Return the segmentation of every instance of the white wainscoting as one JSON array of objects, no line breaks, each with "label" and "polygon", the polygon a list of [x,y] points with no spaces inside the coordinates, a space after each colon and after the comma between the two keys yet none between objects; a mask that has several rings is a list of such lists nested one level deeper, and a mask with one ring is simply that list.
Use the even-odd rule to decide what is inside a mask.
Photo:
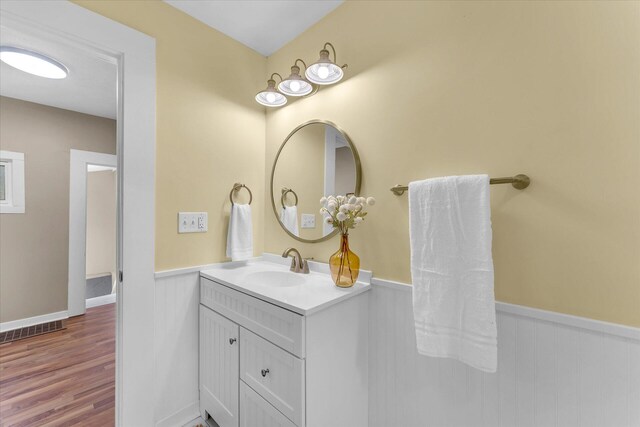
[{"label": "white wainscoting", "polygon": [[638,329],[512,305],[497,303],[498,341],[498,372],[494,374],[483,373],[453,360],[426,357],[417,354],[413,322],[411,286],[374,279],[370,302],[369,421],[370,427],[431,427],[458,426],[471,427],[556,426],[639,427],[640,423],[640,336]]},{"label": "white wainscoting", "polygon": [[168,427],[181,426],[199,416],[198,361],[198,338],[199,270],[187,269],[156,274],[155,309],[155,368],[155,390],[150,392],[155,392],[155,423],[157,427]]}]

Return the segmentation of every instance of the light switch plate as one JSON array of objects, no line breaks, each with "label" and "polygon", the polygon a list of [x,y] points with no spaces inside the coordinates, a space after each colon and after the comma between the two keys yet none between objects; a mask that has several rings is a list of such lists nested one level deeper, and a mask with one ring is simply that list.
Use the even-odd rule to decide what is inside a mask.
[{"label": "light switch plate", "polygon": [[301,217],[301,228],[315,228],[315,214],[302,214]]},{"label": "light switch plate", "polygon": [[208,216],[207,212],[178,212],[178,233],[200,233],[208,231]]}]

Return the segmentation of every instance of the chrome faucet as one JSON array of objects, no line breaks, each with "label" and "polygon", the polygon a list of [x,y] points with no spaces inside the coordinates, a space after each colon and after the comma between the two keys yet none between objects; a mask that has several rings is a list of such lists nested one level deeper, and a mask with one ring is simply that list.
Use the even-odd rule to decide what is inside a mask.
[{"label": "chrome faucet", "polygon": [[292,252],[294,253],[291,264],[290,271],[305,274],[309,274],[309,268],[307,260],[302,258],[300,252],[296,249],[292,247],[287,249],[283,252],[282,257],[285,258],[289,257]]}]

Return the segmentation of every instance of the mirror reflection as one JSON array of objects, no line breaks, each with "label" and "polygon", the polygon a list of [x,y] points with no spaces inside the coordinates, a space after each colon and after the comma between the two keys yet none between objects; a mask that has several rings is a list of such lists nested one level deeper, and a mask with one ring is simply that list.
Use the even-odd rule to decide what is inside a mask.
[{"label": "mirror reflection", "polygon": [[281,147],[274,164],[272,172],[271,191],[274,212],[284,230],[299,241],[313,242],[325,239],[336,233],[332,227],[324,222],[324,218],[319,212],[320,206],[319,201],[322,196],[352,193],[359,193],[360,173],[359,160],[356,150],[346,134],[329,122],[315,120],[299,126],[289,135]]}]

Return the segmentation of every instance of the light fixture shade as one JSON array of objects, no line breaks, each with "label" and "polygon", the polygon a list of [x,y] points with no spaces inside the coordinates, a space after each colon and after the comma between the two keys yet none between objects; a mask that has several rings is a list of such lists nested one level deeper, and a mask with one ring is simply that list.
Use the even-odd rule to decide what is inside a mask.
[{"label": "light fixture shade", "polygon": [[308,94],[312,92],[313,88],[311,84],[299,75],[300,69],[297,65],[291,66],[291,75],[286,79],[280,82],[278,86],[278,90],[284,94],[290,96],[303,96]]},{"label": "light fixture shade", "polygon": [[5,63],[15,68],[33,75],[53,79],[63,79],[67,77],[68,73],[68,69],[61,63],[45,55],[24,49],[10,46],[0,46],[0,60]]},{"label": "light fixture shade", "polygon": [[306,69],[305,74],[306,78],[311,82],[320,85],[330,85],[336,83],[341,80],[344,74],[343,69],[329,59],[329,51],[325,49],[320,51],[320,59]]},{"label": "light fixture shade", "polygon": [[257,102],[265,106],[270,107],[279,107],[285,105],[287,102],[287,98],[282,94],[276,90],[275,85],[275,80],[269,78],[267,88],[257,94],[255,98]]}]

